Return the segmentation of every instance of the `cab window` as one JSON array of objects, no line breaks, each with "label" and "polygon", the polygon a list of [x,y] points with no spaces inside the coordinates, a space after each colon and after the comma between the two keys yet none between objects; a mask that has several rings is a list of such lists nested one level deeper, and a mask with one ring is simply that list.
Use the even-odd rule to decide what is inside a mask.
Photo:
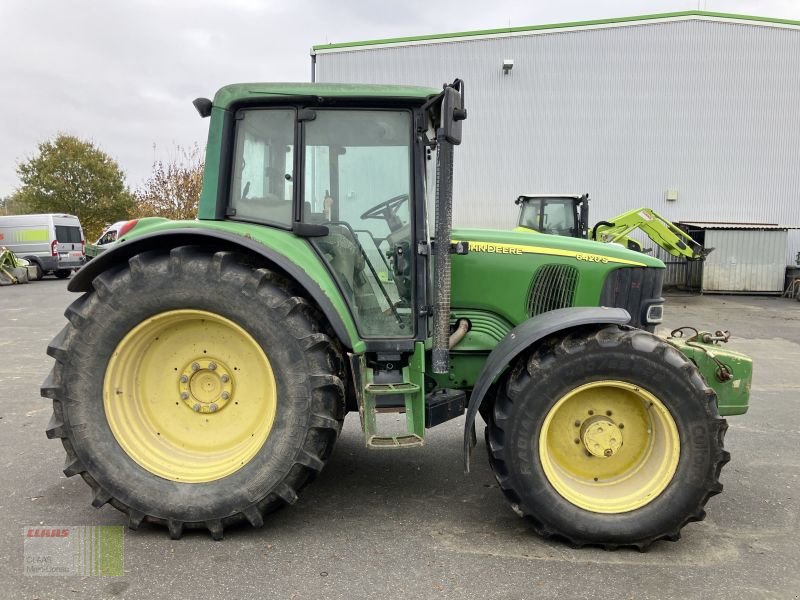
[{"label": "cab window", "polygon": [[117,232],[112,230],[107,232],[98,240],[97,245],[103,245],[111,243],[115,241],[117,236]]},{"label": "cab window", "polygon": [[254,109],[238,111],[236,119],[234,160],[231,177],[230,212],[233,218],[267,223],[289,228],[292,222],[293,170],[295,109]]}]

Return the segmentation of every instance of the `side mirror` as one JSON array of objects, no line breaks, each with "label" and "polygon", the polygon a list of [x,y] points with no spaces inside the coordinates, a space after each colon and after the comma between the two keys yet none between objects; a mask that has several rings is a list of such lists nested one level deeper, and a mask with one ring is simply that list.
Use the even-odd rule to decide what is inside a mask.
[{"label": "side mirror", "polygon": [[206,98],[196,98],[192,103],[201,117],[205,118],[211,115],[212,107],[212,101]]},{"label": "side mirror", "polygon": [[441,129],[446,141],[454,145],[460,144],[462,137],[462,122],[467,116],[467,112],[464,107],[462,91],[451,86],[446,86],[444,92],[441,108]]}]

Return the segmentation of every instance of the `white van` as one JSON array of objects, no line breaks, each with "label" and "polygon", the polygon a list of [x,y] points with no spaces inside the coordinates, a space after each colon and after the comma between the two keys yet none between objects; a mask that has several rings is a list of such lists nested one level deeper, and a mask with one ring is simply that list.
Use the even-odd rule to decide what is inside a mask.
[{"label": "white van", "polygon": [[85,263],[85,240],[79,220],[76,216],[64,214],[32,214],[30,215],[0,216],[0,247],[6,247],[18,256],[29,260],[38,267],[36,279],[40,279],[47,273],[53,273],[59,278],[68,278],[71,272]]}]

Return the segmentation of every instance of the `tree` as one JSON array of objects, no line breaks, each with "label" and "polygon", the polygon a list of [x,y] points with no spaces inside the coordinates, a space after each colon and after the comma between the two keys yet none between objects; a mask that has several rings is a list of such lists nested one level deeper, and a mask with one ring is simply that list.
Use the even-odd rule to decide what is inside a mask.
[{"label": "tree", "polygon": [[69,135],[59,134],[54,139],[38,144],[38,155],[18,164],[17,169],[22,185],[12,198],[26,207],[28,212],[39,212],[43,213],[62,212],[75,215],[80,219],[86,238],[92,240],[99,235],[106,224],[130,217],[134,206],[133,197],[125,185],[124,174],[115,160],[92,143]]},{"label": "tree", "polygon": [[19,199],[18,194],[13,194],[11,195],[0,199],[0,215],[6,216],[7,215],[13,215],[26,214],[31,212],[29,208]]},{"label": "tree", "polygon": [[135,193],[138,210],[143,216],[158,216],[173,219],[192,219],[196,217],[198,204],[202,187],[204,160],[199,147],[196,144],[187,149],[177,145],[175,156],[167,162],[156,161],[153,166],[153,173]]}]

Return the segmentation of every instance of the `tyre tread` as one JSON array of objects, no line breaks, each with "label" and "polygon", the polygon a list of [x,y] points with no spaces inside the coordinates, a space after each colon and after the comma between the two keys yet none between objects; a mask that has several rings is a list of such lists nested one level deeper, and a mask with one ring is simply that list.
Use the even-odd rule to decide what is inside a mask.
[{"label": "tyre tread", "polygon": [[[69,323],[49,343],[47,353],[57,361],[40,388],[42,396],[53,399],[53,414],[46,431],[48,439],[61,438],[66,452],[66,459],[63,471],[68,478],[80,474],[92,490],[92,505],[98,508],[109,503],[126,514],[129,529],[138,529],[144,521],[165,526],[171,539],[179,539],[187,528],[206,528],[215,540],[222,539],[226,525],[245,521],[256,528],[264,524],[264,515],[282,506],[297,503],[298,492],[322,470],[341,429],[344,416],[345,394],[342,352],[321,312],[286,278],[266,267],[253,267],[238,253],[227,251],[210,252],[197,246],[181,246],[165,251],[149,251],[132,256],[123,267],[114,267],[98,275],[92,282],[93,291],[80,296],[65,312]],[[74,451],[72,443],[79,428],[64,419],[63,405],[70,402],[64,391],[69,387],[64,375],[72,354],[81,350],[70,345],[77,331],[91,323],[94,305],[101,302],[115,310],[119,308],[119,289],[128,279],[145,277],[155,269],[162,269],[171,274],[178,274],[194,260],[207,261],[207,268],[213,277],[237,279],[244,294],[251,297],[257,294],[290,325],[288,329],[303,349],[311,369],[308,375],[310,407],[305,438],[296,451],[292,467],[282,482],[251,504],[224,518],[195,522],[160,518],[130,507],[104,490],[91,476]]]},{"label": "tyre tread", "polygon": [[[579,330],[563,337],[555,343],[546,342],[510,369],[493,406],[486,433],[489,462],[499,486],[515,511],[523,515],[537,534],[545,538],[558,538],[575,547],[595,544],[610,551],[624,545],[645,552],[657,540],[677,541],[680,537],[680,530],[689,523],[703,520],[706,515],[704,507],[709,498],[720,493],[724,487],[718,479],[722,468],[730,459],[730,454],[723,447],[727,422],[719,416],[716,394],[703,380],[694,364],[671,346],[647,333],[623,325]],[[622,544],[598,544],[590,539],[567,535],[545,524],[529,511],[525,510],[514,487],[514,478],[509,476],[509,467],[504,459],[504,429],[511,413],[513,405],[530,381],[531,375],[548,362],[571,355],[592,344],[604,349],[617,347],[628,344],[658,355],[661,360],[674,363],[679,360],[681,369],[686,371],[692,384],[705,397],[705,410],[716,430],[713,437],[717,443],[712,474],[703,484],[707,491],[696,507],[692,510],[676,530],[661,532],[639,540],[635,540]]]}]

